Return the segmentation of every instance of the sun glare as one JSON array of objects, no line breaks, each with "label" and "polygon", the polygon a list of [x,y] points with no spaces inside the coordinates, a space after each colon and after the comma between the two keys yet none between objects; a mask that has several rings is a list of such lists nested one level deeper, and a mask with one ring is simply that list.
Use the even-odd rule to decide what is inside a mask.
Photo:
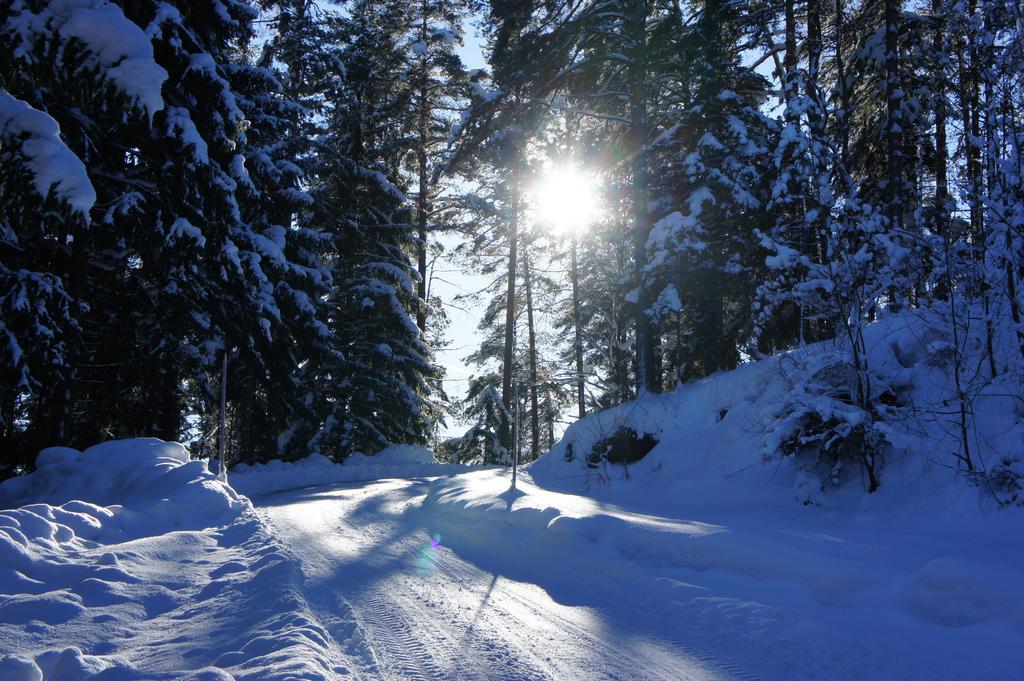
[{"label": "sun glare", "polygon": [[535,221],[557,233],[575,233],[587,227],[598,214],[599,202],[595,188],[595,178],[573,166],[564,165],[550,168],[542,175],[533,188],[531,195],[531,205]]}]

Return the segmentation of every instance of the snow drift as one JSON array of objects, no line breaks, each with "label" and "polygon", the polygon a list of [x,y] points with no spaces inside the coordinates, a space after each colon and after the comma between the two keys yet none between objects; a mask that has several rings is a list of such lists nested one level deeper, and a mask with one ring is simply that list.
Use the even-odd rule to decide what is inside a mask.
[{"label": "snow drift", "polygon": [[264,464],[239,465],[231,470],[231,483],[235,489],[251,497],[262,496],[276,492],[323,484],[373,480],[392,477],[419,477],[451,474],[470,470],[466,466],[439,463],[431,451],[425,447],[412,445],[392,445],[371,456],[358,453],[350,456],[340,464],[335,463],[320,454],[314,454],[296,462],[271,461]]},{"label": "snow drift", "polygon": [[314,618],[302,597],[300,563],[269,534],[247,500],[211,473],[203,461],[190,461],[187,449],[176,443],[146,438],[105,443],[82,451],[55,447],[40,452],[35,473],[0,483],[0,508],[19,506],[0,513],[0,679],[14,681],[142,681],[223,681],[229,679],[328,679],[347,671],[329,664],[330,635]]},{"label": "snow drift", "polygon": [[[181,444],[149,438],[101,443],[82,451],[61,447],[46,448],[37,457],[35,473],[0,482],[0,508],[30,505],[42,515],[67,521],[86,538],[107,543],[179,529],[200,529],[226,523],[236,517],[246,505],[236,492],[209,471],[204,461],[191,461],[187,450]],[[68,512],[93,518],[84,525],[69,518]]]}]

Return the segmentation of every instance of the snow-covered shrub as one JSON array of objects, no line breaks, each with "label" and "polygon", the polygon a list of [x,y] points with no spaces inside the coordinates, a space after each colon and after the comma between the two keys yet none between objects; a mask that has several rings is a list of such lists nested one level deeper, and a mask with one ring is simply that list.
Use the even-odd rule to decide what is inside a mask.
[{"label": "snow-covered shrub", "polygon": [[1002,458],[1000,462],[987,471],[976,474],[973,478],[976,484],[986,490],[1003,506],[1024,506],[1024,460],[1007,456]]},{"label": "snow-covered shrub", "polygon": [[[856,471],[862,474],[866,490],[873,493],[877,489],[888,446],[883,431],[876,426],[884,418],[885,402],[893,402],[894,392],[890,387],[881,392],[872,394],[866,406],[859,405],[852,386],[855,379],[850,362],[840,353],[828,353],[818,356],[799,359],[794,357],[787,363],[789,388],[765,437],[765,457],[769,458],[793,456],[799,469],[797,488],[807,488],[811,477],[819,482],[819,492],[829,485],[837,486]],[[801,491],[798,495],[803,503],[812,503],[813,494],[806,497]]]}]

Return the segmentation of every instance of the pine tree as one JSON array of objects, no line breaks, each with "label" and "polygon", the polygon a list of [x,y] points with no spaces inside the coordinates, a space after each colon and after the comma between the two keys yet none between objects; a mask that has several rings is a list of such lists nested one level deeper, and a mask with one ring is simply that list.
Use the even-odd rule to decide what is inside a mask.
[{"label": "pine tree", "polygon": [[[317,412],[308,400],[310,393],[299,368],[309,363],[323,364],[336,355],[323,301],[329,293],[332,276],[322,259],[328,252],[329,240],[310,226],[313,198],[303,187],[312,162],[310,140],[317,131],[313,118],[319,114],[319,98],[332,66],[327,31],[333,19],[302,3],[280,6],[275,34],[255,64],[246,54],[226,68],[248,122],[243,143],[248,182],[240,182],[242,218],[254,231],[273,296],[281,313],[271,337],[254,337],[259,352],[252,355],[239,351],[232,362],[229,390],[233,418],[232,441],[241,459],[257,459],[270,455],[292,458],[306,454],[305,443],[315,428]],[[277,58],[286,66],[278,73],[264,64]]]},{"label": "pine tree", "polygon": [[97,197],[81,160],[61,141],[58,124],[50,116],[0,90],[0,221],[0,333],[4,339],[0,347],[0,438],[14,450],[7,460],[0,462],[0,478],[30,466],[37,440],[20,441],[17,422],[27,418],[37,423],[41,437],[62,439],[65,415],[60,408],[60,391],[67,390],[71,382],[69,342],[73,344],[81,305],[68,291],[68,277],[53,272],[53,263],[67,259],[59,235],[70,227],[77,236],[89,227],[88,215]]},{"label": "pine tree", "polygon": [[[58,121],[68,147],[84,162],[97,198],[88,221],[103,228],[84,230],[67,221],[77,233],[59,240],[71,246],[63,265],[48,271],[62,280],[74,303],[58,337],[65,342],[73,335],[61,381],[47,387],[61,396],[28,420],[51,443],[86,445],[103,437],[153,434],[176,440],[183,434],[186,414],[202,408],[202,395],[210,396],[225,349],[236,348],[235,359],[251,379],[247,393],[232,400],[239,411],[247,398],[251,421],[267,424],[259,442],[264,457],[277,451],[273,438],[291,426],[299,402],[294,370],[305,357],[285,356],[271,364],[268,357],[294,345],[305,356],[325,340],[314,302],[322,290],[322,274],[307,231],[293,229],[290,212],[309,201],[298,188],[296,174],[277,144],[279,118],[289,107],[269,73],[246,64],[244,49],[251,39],[255,9],[235,2],[214,13],[194,4],[144,3],[125,4],[69,3],[35,6],[17,2],[3,18],[12,76],[3,86],[29,98]],[[22,396],[12,401],[28,407]]]}]

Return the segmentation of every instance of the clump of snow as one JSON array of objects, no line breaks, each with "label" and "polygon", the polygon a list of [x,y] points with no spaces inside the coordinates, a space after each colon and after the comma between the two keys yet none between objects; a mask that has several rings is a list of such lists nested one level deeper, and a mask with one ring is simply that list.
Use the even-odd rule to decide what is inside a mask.
[{"label": "clump of snow", "polygon": [[206,245],[206,240],[200,228],[194,225],[185,218],[179,217],[172,223],[168,233],[169,236],[176,240],[189,239],[201,248]]},{"label": "clump of snow", "polygon": [[0,90],[0,150],[9,145],[18,148],[32,174],[34,187],[41,197],[46,198],[52,190],[57,198],[65,203],[75,211],[85,215],[95,203],[96,195],[83,163],[61,140],[58,123],[47,114],[33,108],[25,102]]},{"label": "clump of snow", "polygon": [[184,147],[191,147],[195,162],[204,165],[209,163],[208,145],[199,132],[188,110],[183,107],[168,107],[165,116],[166,134],[170,137],[179,140]]},{"label": "clump of snow", "polygon": [[316,453],[296,462],[284,462],[275,460],[262,464],[236,466],[232,471],[231,480],[233,487],[240,492],[249,496],[261,496],[280,491],[323,484],[371,480],[396,477],[425,477],[442,475],[469,470],[465,466],[438,463],[432,452],[425,447],[413,445],[392,445],[371,456],[358,453],[351,455],[339,465]]},{"label": "clump of snow", "polygon": [[353,455],[346,460],[345,465],[354,466],[396,466],[405,464],[422,465],[437,465],[438,461],[431,450],[426,447],[417,445],[392,445],[370,456],[359,453]]}]

